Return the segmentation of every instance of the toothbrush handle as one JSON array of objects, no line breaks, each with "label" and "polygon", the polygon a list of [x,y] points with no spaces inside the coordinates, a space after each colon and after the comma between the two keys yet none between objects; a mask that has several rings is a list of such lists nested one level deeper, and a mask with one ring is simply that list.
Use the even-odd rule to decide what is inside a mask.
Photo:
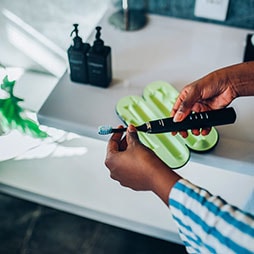
[{"label": "toothbrush handle", "polygon": [[111,131],[111,133],[121,133],[126,131],[127,130],[126,126],[125,128],[113,128]]},{"label": "toothbrush handle", "polygon": [[173,118],[167,118],[153,121],[149,122],[150,126],[150,128],[146,131],[149,133],[160,133],[176,131],[180,131],[192,129],[197,129],[204,128],[221,125],[229,124],[234,123],[236,119],[236,115],[235,110],[231,107],[227,108],[226,108],[215,110],[202,112],[190,114],[187,118],[180,122],[173,122]]}]

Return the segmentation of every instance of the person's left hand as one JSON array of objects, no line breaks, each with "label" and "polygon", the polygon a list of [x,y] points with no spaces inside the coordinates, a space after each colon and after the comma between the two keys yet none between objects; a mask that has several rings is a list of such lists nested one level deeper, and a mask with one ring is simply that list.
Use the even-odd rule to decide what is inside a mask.
[{"label": "person's left hand", "polygon": [[155,153],[140,142],[138,138],[137,132],[134,126],[130,125],[127,130],[126,138],[125,136],[122,140],[123,133],[114,133],[111,137],[108,144],[105,164],[109,169],[111,178],[118,181],[123,186],[136,190],[150,190],[154,192],[167,204],[169,192],[176,181],[180,179],[180,176],[170,169]]},{"label": "person's left hand", "polygon": [[128,128],[126,137],[122,138],[123,133],[114,133],[110,139],[108,145],[107,149],[107,153],[105,163],[109,169],[111,178],[120,182],[120,184],[126,187],[129,187],[135,190],[151,190],[151,176],[153,172],[149,170],[150,166],[156,155],[149,149],[142,144],[140,142],[134,127],[132,126]]}]

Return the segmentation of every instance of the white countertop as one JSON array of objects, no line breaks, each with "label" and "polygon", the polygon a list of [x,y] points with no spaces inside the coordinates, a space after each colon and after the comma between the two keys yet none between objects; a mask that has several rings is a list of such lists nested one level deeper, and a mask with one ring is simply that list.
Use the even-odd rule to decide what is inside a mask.
[{"label": "white countertop", "polygon": [[[108,24],[107,17],[100,22],[102,29],[102,38],[105,44],[111,46],[112,50],[113,80],[109,88],[105,89],[88,85],[71,82],[68,73],[64,75],[39,112],[39,120],[44,123],[76,132],[96,138],[104,138],[97,135],[97,126],[107,124],[115,126],[121,123],[115,112],[115,106],[118,100],[124,96],[131,95],[141,95],[145,86],[152,82],[159,80],[167,81],[180,91],[183,86],[197,79],[218,68],[242,62],[245,38],[248,30],[234,28],[197,22],[151,15],[147,26],[139,31],[129,32],[118,30]],[[239,122],[222,134],[226,137],[248,140],[254,141],[251,128],[247,128],[245,122],[252,123],[254,116],[248,115],[240,100],[235,105],[239,115]],[[243,104],[254,106],[254,102],[252,98],[248,101],[244,100]],[[94,33],[90,39],[91,44],[94,39]],[[244,133],[236,130],[244,128]]]},{"label": "white countertop", "polygon": [[[102,38],[106,45],[110,45],[112,49],[113,81],[109,88],[105,89],[85,84],[74,83],[69,79],[69,74],[65,73],[40,110],[38,114],[39,121],[44,124],[98,139],[107,140],[109,136],[101,136],[97,134],[98,126],[105,125],[117,126],[122,123],[115,112],[115,106],[120,98],[130,95],[142,95],[143,90],[149,83],[159,80],[167,81],[180,91],[184,85],[197,79],[218,68],[242,62],[246,34],[252,31],[235,28],[159,16],[151,15],[147,26],[142,30],[131,32],[118,30],[108,24],[106,16],[99,24],[102,28]],[[254,108],[254,97],[236,99],[232,104],[238,114],[236,124],[218,127],[220,138],[220,144],[206,158],[206,164],[231,170],[253,174],[254,151],[254,140],[253,129],[248,127],[254,123],[254,116],[248,108]],[[195,161],[203,160],[203,156],[194,155]],[[94,33],[90,37],[91,44],[94,39]]]},{"label": "white countertop", "polygon": [[[169,210],[152,192],[136,192],[121,186],[110,178],[109,172],[104,165],[106,142],[86,137],[81,137],[69,133],[64,136],[52,133],[58,142],[45,141],[40,145],[21,155],[12,160],[8,160],[0,163],[0,190],[11,194],[20,197],[83,216],[114,225],[170,241],[180,242],[177,231]],[[186,178],[220,196],[235,205],[243,208],[253,190],[254,176],[213,167],[190,161],[187,165],[177,171]],[[13,142],[8,149],[11,149],[15,142]],[[26,143],[33,141],[28,139]]]},{"label": "white countertop", "polygon": [[[250,31],[159,16],[151,15],[147,26],[143,30],[132,32],[125,32],[117,30],[107,23],[107,17],[101,21],[102,31],[102,37],[106,44],[112,46],[113,74],[114,80],[110,88],[105,89],[84,85],[71,84],[69,81],[62,86],[73,86],[71,100],[76,101],[80,98],[87,96],[96,103],[94,107],[86,107],[84,98],[84,107],[75,108],[75,103],[71,104],[68,98],[63,97],[53,102],[51,95],[45,105],[49,105],[43,116],[54,123],[64,123],[63,128],[73,131],[88,130],[89,137],[74,135],[70,133],[64,134],[53,134],[54,139],[59,141],[46,140],[40,144],[36,141],[24,138],[24,144],[30,142],[35,148],[13,159],[0,162],[0,189],[8,193],[100,221],[171,241],[180,242],[177,231],[168,209],[159,199],[149,192],[135,192],[129,189],[121,187],[118,183],[110,179],[108,171],[104,165],[106,142],[92,135],[97,132],[98,123],[115,125],[120,123],[115,114],[114,109],[115,102],[123,96],[132,94],[141,95],[143,89],[148,83],[158,80],[165,80],[180,89],[187,83],[198,78],[215,69],[242,61],[245,36]],[[212,152],[204,154],[192,154],[191,159],[184,167],[178,170],[180,174],[214,193],[223,197],[231,203],[240,207],[244,206],[253,189],[254,183],[253,128],[249,128],[253,122],[253,115],[247,107],[253,108],[254,104],[253,98],[245,98],[234,101],[234,106],[238,115],[237,123],[233,126],[218,129],[220,134],[220,141]],[[61,110],[61,100],[65,102],[70,111],[68,115],[63,115],[66,119],[54,115],[53,104]],[[15,137],[13,142],[9,142],[6,149],[11,149],[15,144]],[[67,81],[68,75],[62,78]],[[34,94],[39,96],[35,89]]]}]

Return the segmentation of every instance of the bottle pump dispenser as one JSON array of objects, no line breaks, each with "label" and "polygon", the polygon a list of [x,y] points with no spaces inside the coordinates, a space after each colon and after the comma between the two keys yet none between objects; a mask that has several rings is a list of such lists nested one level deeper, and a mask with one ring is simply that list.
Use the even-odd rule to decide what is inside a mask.
[{"label": "bottle pump dispenser", "polygon": [[83,43],[82,39],[78,34],[78,24],[73,24],[74,28],[70,35],[72,37],[73,33],[75,33],[75,37],[73,39],[73,45],[70,46],[67,52],[68,53],[68,57],[70,68],[70,77],[72,81],[77,82],[84,83],[88,83],[89,81],[88,77],[87,64],[87,53],[90,49],[90,45],[87,43]]},{"label": "bottle pump dispenser", "polygon": [[100,38],[101,36],[101,27],[97,26],[96,29],[96,33],[95,40],[92,47],[90,49],[87,54],[88,73],[89,79],[89,83],[96,86],[104,87],[108,87],[112,79],[111,53],[111,48],[108,46],[104,46],[104,41]]}]

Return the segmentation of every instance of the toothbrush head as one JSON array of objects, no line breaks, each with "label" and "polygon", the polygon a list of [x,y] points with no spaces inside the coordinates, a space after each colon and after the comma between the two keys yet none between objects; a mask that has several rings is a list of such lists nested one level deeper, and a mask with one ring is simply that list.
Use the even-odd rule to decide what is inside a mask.
[{"label": "toothbrush head", "polygon": [[98,129],[98,134],[101,135],[107,135],[113,133],[122,133],[126,131],[128,129],[126,128],[113,128],[110,126],[100,126]]},{"label": "toothbrush head", "polygon": [[107,135],[112,133],[113,131],[112,132],[112,127],[110,126],[99,126],[98,130],[98,134],[101,135]]}]

